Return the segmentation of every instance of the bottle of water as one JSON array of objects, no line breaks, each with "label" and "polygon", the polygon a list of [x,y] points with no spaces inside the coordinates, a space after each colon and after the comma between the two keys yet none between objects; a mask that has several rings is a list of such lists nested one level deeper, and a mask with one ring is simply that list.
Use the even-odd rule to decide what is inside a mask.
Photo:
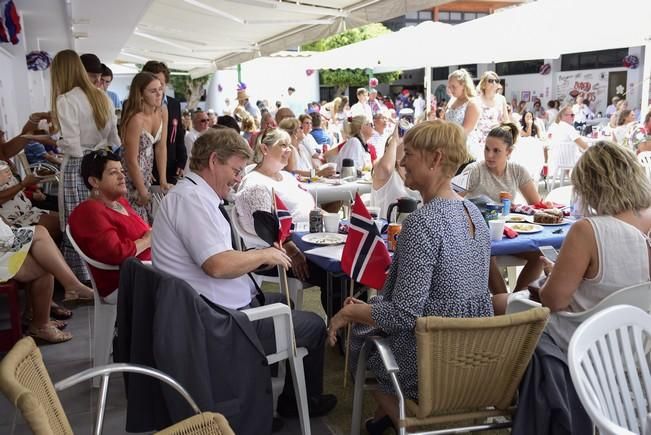
[{"label": "bottle of water", "polygon": [[576,220],[577,220],[583,217],[583,210],[582,203],[579,197],[575,194],[572,195],[572,200],[570,206],[570,215]]}]

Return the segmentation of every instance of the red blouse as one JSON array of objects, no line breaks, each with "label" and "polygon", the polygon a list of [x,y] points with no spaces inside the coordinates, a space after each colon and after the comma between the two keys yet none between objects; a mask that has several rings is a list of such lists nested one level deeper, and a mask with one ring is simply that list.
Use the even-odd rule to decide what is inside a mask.
[{"label": "red blouse", "polygon": [[[76,207],[71,214],[68,221],[72,235],[76,243],[87,256],[100,262],[111,265],[119,265],[127,258],[135,255],[136,251],[135,240],[142,238],[150,228],[136,213],[125,198],[120,198],[119,201],[128,212],[128,216],[109,208],[102,202],[90,199],[83,202]],[[100,295],[104,298],[118,288],[119,280],[119,271],[109,271],[97,269],[91,266],[91,271]],[[151,250],[147,249],[136,257],[144,261],[151,260]]]}]

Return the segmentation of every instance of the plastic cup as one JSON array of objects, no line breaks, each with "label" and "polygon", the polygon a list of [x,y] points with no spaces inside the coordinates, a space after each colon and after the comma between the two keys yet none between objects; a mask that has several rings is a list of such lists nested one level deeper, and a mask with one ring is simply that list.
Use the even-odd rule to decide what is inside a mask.
[{"label": "plastic cup", "polygon": [[497,241],[502,240],[505,223],[505,221],[501,220],[489,220],[490,241]]},{"label": "plastic cup", "polygon": [[334,233],[338,233],[339,227],[339,222],[340,218],[338,213],[323,213],[323,220],[324,224],[325,232]]}]

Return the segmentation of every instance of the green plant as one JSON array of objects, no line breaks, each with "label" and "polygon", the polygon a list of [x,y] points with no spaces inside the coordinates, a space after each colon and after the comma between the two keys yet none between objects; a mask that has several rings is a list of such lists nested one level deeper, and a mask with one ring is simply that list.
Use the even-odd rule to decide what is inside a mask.
[{"label": "green plant", "polygon": [[188,111],[196,108],[200,100],[204,90],[204,87],[209,80],[211,76],[209,75],[204,76],[193,79],[187,74],[172,74],[170,78],[170,84],[174,89],[177,98],[183,100],[184,98],[187,102]]},{"label": "green plant", "polygon": [[[354,43],[373,38],[385,33],[390,32],[390,30],[380,23],[374,23],[340,33],[302,46],[301,49],[307,51],[325,51],[337,48]],[[320,80],[322,84],[336,87],[336,95],[342,94],[347,86],[364,86],[368,84],[368,74],[362,69],[347,69],[333,70],[328,69],[320,71]],[[399,78],[400,72],[391,72],[374,75],[380,83],[391,83]]]}]

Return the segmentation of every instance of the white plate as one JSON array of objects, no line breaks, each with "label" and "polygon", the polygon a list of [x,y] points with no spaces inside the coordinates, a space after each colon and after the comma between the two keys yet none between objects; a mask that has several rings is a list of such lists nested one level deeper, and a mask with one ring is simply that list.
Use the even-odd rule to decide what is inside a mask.
[{"label": "white plate", "polygon": [[570,222],[571,221],[566,218],[564,218],[562,222],[558,223],[548,223],[534,222],[534,216],[530,215],[528,216],[527,217],[526,222],[531,223],[535,223],[536,225],[547,226],[555,226],[566,225],[570,223]]},{"label": "white plate", "polygon": [[523,234],[527,234],[541,232],[543,229],[543,227],[537,224],[525,223],[506,223],[505,225],[517,232]]},{"label": "white plate", "polygon": [[334,245],[344,243],[346,242],[347,235],[343,234],[333,233],[309,233],[302,236],[302,240],[306,242],[315,244],[320,245]]},{"label": "white plate", "polygon": [[506,218],[506,222],[524,223],[527,222],[528,215],[520,214],[509,214]]}]

